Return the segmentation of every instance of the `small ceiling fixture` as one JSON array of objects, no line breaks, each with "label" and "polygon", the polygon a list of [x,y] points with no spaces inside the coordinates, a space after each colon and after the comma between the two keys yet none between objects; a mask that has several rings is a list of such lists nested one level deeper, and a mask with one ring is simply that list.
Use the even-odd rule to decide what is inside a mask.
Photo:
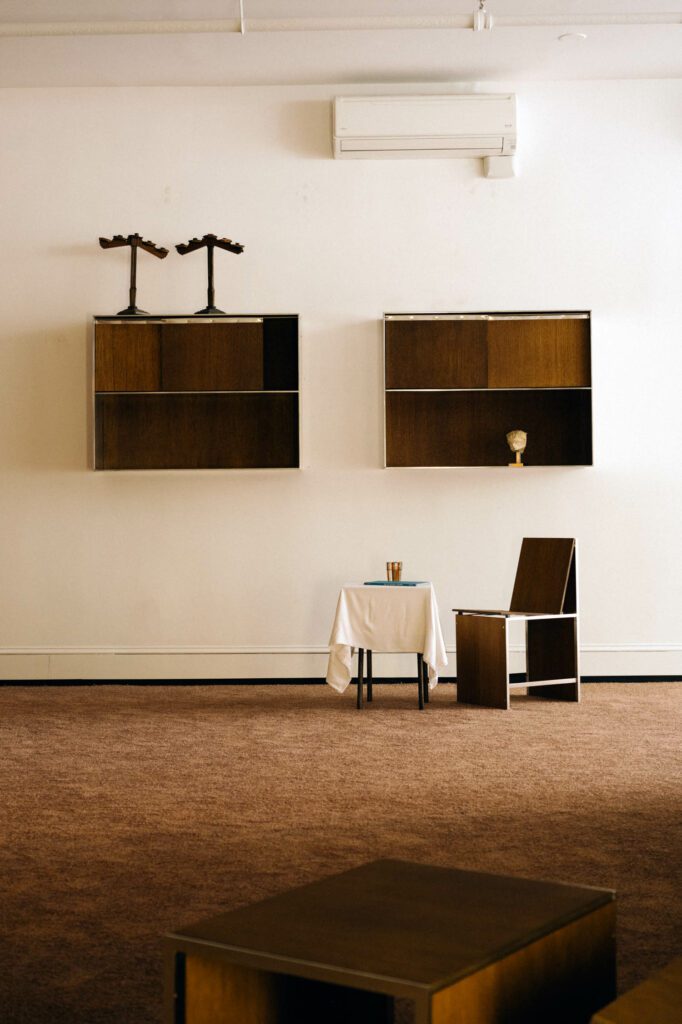
[{"label": "small ceiling fixture", "polygon": [[587,34],[582,32],[567,32],[558,36],[558,40],[564,42],[568,41],[573,42],[581,42],[587,38]]},{"label": "small ceiling fixture", "polygon": [[478,4],[473,15],[473,31],[491,30],[494,23],[493,15],[488,12],[486,8],[486,0],[478,0]]}]

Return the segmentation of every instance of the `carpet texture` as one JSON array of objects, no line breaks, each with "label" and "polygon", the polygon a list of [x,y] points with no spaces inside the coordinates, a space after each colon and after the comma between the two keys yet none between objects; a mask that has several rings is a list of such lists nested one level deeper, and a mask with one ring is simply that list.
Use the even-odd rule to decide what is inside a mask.
[{"label": "carpet texture", "polygon": [[375,703],[359,714],[350,689],[343,697],[322,686],[0,687],[0,1018],[7,1024],[159,1024],[162,1002],[160,936],[174,928],[380,857],[615,888],[618,892],[619,989],[629,988],[682,951],[682,756],[682,684],[585,684],[580,706],[515,696],[510,713],[455,705],[453,685],[440,686],[425,712],[417,711],[415,686],[375,686]]}]

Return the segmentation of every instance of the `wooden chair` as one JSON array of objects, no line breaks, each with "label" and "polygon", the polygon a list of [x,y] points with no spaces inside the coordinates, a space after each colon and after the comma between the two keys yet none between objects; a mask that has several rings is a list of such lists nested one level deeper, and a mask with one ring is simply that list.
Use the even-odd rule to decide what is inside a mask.
[{"label": "wooden chair", "polygon": [[[509,610],[452,609],[455,613],[457,664],[457,701],[508,710],[511,691],[516,688],[532,687],[534,696],[569,701],[580,701],[578,625],[577,543],[573,538],[525,538],[522,543],[515,581]],[[526,679],[518,682],[510,681],[508,623],[513,620],[526,621]]]}]

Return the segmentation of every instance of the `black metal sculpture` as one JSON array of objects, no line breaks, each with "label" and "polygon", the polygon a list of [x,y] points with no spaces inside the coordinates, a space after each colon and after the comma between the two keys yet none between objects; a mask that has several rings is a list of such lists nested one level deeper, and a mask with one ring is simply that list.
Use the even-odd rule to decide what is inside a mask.
[{"label": "black metal sculpture", "polygon": [[213,253],[215,247],[237,254],[242,253],[244,249],[243,245],[226,238],[219,239],[215,234],[206,234],[201,239],[193,238],[188,243],[175,245],[177,251],[181,256],[204,247],[207,249],[208,269],[208,306],[196,312],[199,314],[219,314],[225,312],[215,307],[214,284],[214,270]]},{"label": "black metal sculpture", "polygon": [[136,306],[136,295],[137,249],[141,248],[145,251],[161,259],[165,258],[168,254],[169,250],[156,245],[152,242],[144,239],[136,233],[128,236],[116,235],[109,239],[102,237],[98,238],[100,246],[105,249],[126,246],[130,246],[131,251],[129,305],[126,309],[119,311],[118,315],[149,315],[144,311]]}]

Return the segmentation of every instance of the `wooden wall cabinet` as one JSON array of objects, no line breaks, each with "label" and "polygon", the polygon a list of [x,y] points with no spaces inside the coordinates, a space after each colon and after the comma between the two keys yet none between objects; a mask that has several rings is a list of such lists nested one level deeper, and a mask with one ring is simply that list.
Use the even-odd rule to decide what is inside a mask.
[{"label": "wooden wall cabinet", "polygon": [[549,313],[389,314],[384,317],[385,414],[385,465],[392,466],[505,466],[514,460],[505,440],[508,431],[522,428],[529,436],[523,461],[526,466],[592,465],[590,313]]},{"label": "wooden wall cabinet", "polygon": [[94,324],[94,468],[98,469],[298,468],[299,464],[298,320],[296,316],[231,317],[212,316],[128,318],[96,317]]}]

